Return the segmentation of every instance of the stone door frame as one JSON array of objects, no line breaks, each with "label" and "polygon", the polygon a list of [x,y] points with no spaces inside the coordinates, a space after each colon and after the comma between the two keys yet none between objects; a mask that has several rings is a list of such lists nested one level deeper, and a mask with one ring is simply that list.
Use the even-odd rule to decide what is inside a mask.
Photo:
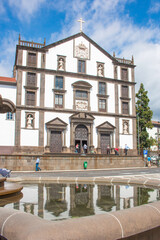
[{"label": "stone door frame", "polygon": [[45,147],[45,152],[50,152],[50,143],[51,131],[56,131],[61,132],[62,140],[62,152],[66,152],[67,151],[66,142],[66,132],[67,126],[68,124],[63,121],[59,118],[58,117],[46,123],[47,133],[47,145]]},{"label": "stone door frame", "polygon": [[80,113],[73,114],[70,118],[70,150],[73,154],[75,151],[75,131],[77,126],[79,125],[83,125],[87,128],[88,132],[88,152],[90,152],[94,150],[93,141],[93,122],[95,118],[90,114],[82,112],[78,112]]}]

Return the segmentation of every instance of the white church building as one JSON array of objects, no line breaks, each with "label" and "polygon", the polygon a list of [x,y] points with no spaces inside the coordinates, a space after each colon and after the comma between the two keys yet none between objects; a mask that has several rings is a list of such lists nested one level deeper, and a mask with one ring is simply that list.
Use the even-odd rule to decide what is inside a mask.
[{"label": "white church building", "polygon": [[23,41],[19,36],[19,42],[16,48],[14,71],[14,78],[0,78],[0,110],[3,114],[0,114],[0,129],[1,133],[0,144],[0,150],[15,152],[52,153],[70,153],[81,152],[85,143],[87,146],[87,153],[106,154],[108,144],[111,149],[118,148],[123,149],[127,143],[130,154],[134,155],[137,153],[136,132],[135,89],[134,69],[135,67],[133,59],[129,60],[118,58],[113,53],[113,57],[95,42],[82,32],[67,38],[53,43],[49,45]]}]

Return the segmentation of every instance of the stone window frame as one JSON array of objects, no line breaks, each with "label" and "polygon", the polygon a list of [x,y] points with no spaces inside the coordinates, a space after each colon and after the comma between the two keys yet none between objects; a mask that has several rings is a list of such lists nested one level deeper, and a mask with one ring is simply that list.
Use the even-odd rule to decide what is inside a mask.
[{"label": "stone window frame", "polygon": [[[125,100],[127,99],[121,101],[121,111],[122,115],[130,115],[130,105],[129,104],[130,100]],[[123,103],[128,103],[128,113],[123,113]]]},{"label": "stone window frame", "polygon": [[[97,93],[98,101],[98,111],[101,112],[107,112],[108,110],[108,103],[107,98],[108,100],[109,95],[107,95],[107,83],[104,81],[98,81],[98,95]],[[99,84],[101,83],[105,83],[105,95],[99,93]],[[105,110],[99,108],[99,100],[101,100],[102,99],[106,100],[106,106]]]},{"label": "stone window frame", "polygon": [[[86,74],[86,63],[86,59],[84,59],[78,58],[77,61],[77,72],[80,74]],[[79,61],[84,62],[85,64],[85,71],[83,72],[81,72],[83,71],[79,72]]]},{"label": "stone window frame", "polygon": [[[129,81],[129,74],[128,67],[122,66],[120,68],[121,80],[124,81]],[[123,69],[127,70],[127,79],[123,79],[122,76],[122,71]]]},{"label": "stone window frame", "polygon": [[[121,98],[125,99],[129,99],[129,86],[127,85],[122,84],[121,87]],[[122,91],[123,87],[127,87],[128,89],[128,96],[123,96],[123,89]]]},{"label": "stone window frame", "polygon": [[[98,111],[101,112],[107,112],[107,100],[108,99],[99,97],[98,100]],[[99,102],[100,104],[100,100],[105,100],[105,109],[101,108],[100,107]]]},{"label": "stone window frame", "polygon": [[[31,129],[31,130],[35,129],[35,112],[25,112],[25,129],[28,129],[26,130]],[[27,128],[27,117],[30,113],[33,117],[33,124],[32,128]]]},{"label": "stone window frame", "polygon": [[[37,74],[34,72],[27,71],[26,74],[26,79],[25,84],[27,88],[32,88],[37,87]],[[31,86],[27,84],[27,82],[28,78],[27,80],[28,73],[36,74],[35,75],[35,86]]]},{"label": "stone window frame", "polygon": [[[130,133],[130,129],[129,122],[131,121],[123,119],[122,122],[122,134],[127,135],[131,134]],[[124,125],[125,121],[128,125],[128,133],[124,133]]]},{"label": "stone window frame", "polygon": [[[55,90],[54,95],[54,107],[57,109],[64,109],[64,94],[60,92],[56,92]],[[57,95],[61,95],[62,97],[62,105],[58,104],[55,104],[56,96]]]},{"label": "stone window frame", "polygon": [[[59,109],[64,109],[65,103],[65,92],[66,94],[65,85],[65,77],[61,75],[55,75],[54,78],[54,88],[52,90],[54,94],[53,98],[54,102],[54,106],[56,109],[59,108],[57,109],[61,108]],[[63,79],[63,89],[56,89],[55,87],[56,77],[62,77]],[[55,95],[62,95],[63,97],[63,104],[61,105],[55,105]]]},{"label": "stone window frame", "polygon": [[[33,89],[26,87],[25,88],[25,105],[28,106],[34,106],[34,108],[37,104],[37,89]],[[27,92],[34,92],[35,94],[35,103],[36,104],[32,105],[27,104]]]},{"label": "stone window frame", "polygon": [[[100,77],[105,77],[105,71],[104,73],[105,67],[104,69],[105,63],[99,62],[97,62],[97,76]],[[102,68],[103,72],[103,75],[102,76],[98,75],[98,69],[99,65],[102,65],[103,69]]]},{"label": "stone window frame", "polygon": [[[91,107],[90,106],[90,90],[92,87],[88,82],[84,81],[78,81],[72,84],[73,88],[73,109],[76,110],[76,99],[77,100],[81,100],[79,98],[77,99],[76,96],[76,90],[82,91],[86,91],[88,96],[86,100],[87,102],[88,100],[88,107],[87,111],[90,111]],[[77,111],[81,111],[79,110],[77,110]],[[83,98],[82,100],[84,100]]]},{"label": "stone window frame", "polygon": [[[27,57],[26,62],[28,67],[37,67],[38,60],[38,56],[37,52],[33,51],[29,51],[31,50],[27,51]],[[30,57],[28,57],[30,53],[37,55],[36,56],[36,63],[34,64],[29,64],[28,62],[28,58]]]},{"label": "stone window frame", "polygon": [[[60,71],[66,71],[66,56],[58,55],[57,56],[57,70]],[[64,69],[63,70],[58,68],[59,62],[59,60],[62,58],[64,62]]]}]

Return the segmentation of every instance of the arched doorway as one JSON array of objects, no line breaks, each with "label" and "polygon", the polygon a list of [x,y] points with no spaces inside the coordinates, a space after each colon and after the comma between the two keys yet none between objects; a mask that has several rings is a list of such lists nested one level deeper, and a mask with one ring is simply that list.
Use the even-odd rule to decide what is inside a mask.
[{"label": "arched doorway", "polygon": [[[85,143],[88,147],[88,130],[86,126],[84,125],[78,125],[75,130],[75,146],[76,150],[78,153],[82,153],[84,148]],[[78,147],[78,148],[76,147],[77,145]]]}]

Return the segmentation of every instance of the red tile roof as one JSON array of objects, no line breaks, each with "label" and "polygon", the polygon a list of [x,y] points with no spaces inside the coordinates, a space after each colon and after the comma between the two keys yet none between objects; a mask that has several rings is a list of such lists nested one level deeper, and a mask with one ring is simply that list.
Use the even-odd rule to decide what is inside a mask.
[{"label": "red tile roof", "polygon": [[152,124],[154,125],[157,124],[155,125],[160,125],[160,121],[152,121]]},{"label": "red tile roof", "polygon": [[0,81],[7,82],[11,82],[16,83],[16,79],[15,78],[5,77],[0,76]]}]

